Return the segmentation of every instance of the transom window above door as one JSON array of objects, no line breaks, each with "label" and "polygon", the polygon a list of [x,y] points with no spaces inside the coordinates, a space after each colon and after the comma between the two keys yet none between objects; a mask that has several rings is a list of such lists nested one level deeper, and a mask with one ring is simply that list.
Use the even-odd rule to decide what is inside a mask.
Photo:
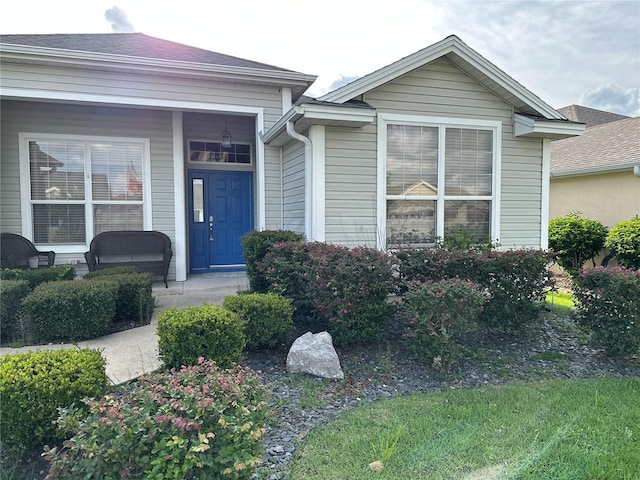
[{"label": "transom window above door", "polygon": [[82,250],[97,233],[112,230],[144,230],[147,226],[144,218],[149,216],[145,211],[149,206],[149,183],[146,179],[149,166],[148,155],[148,142],[141,140],[104,139],[67,136],[24,135],[20,143],[20,148],[26,158],[21,167],[21,182],[28,187],[23,189],[23,205],[29,205],[24,214],[23,228],[36,244],[53,244],[61,246],[69,246],[68,251]]},{"label": "transom window above door", "polygon": [[215,163],[251,164],[251,144],[233,143],[228,147],[223,147],[222,143],[218,142],[201,141],[189,140],[189,160],[192,162]]},{"label": "transom window above door", "polygon": [[453,231],[464,231],[479,240],[493,239],[497,204],[495,174],[499,150],[497,146],[498,125],[466,125],[462,122],[450,123],[423,122],[404,116],[381,115],[380,133],[384,135],[381,170],[384,174],[384,216],[378,218],[385,226],[385,248],[421,247],[434,245],[438,238],[444,238]]}]

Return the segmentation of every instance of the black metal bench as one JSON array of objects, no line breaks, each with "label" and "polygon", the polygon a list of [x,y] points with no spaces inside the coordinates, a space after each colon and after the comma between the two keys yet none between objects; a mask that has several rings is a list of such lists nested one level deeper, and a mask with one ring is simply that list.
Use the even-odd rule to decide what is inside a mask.
[{"label": "black metal bench", "polygon": [[[55,255],[55,251],[38,251],[31,241],[19,235],[10,233],[0,233],[0,268],[23,269],[49,267],[54,265]],[[29,261],[33,258],[33,266]]]},{"label": "black metal bench", "polygon": [[90,248],[84,255],[90,272],[103,269],[121,266],[133,266],[144,272],[154,275],[162,276],[166,287],[168,288],[167,277],[170,263],[173,253],[171,249],[171,241],[167,235],[158,231],[107,231],[99,234],[91,241]]}]

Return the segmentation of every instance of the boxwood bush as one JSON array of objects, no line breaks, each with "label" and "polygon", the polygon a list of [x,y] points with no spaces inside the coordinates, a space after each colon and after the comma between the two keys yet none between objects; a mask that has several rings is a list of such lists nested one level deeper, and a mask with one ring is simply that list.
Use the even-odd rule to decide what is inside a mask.
[{"label": "boxwood bush", "polygon": [[117,479],[251,479],[263,452],[260,442],[267,416],[267,391],[253,372],[236,366],[223,372],[211,361],[202,361],[198,365],[142,377],[121,395],[87,401],[90,412],[87,417],[73,408],[63,410],[58,422],[65,434],[72,437],[63,447],[46,450],[46,457],[51,460],[51,467],[47,478],[51,480]]},{"label": "boxwood bush", "polygon": [[284,345],[287,341],[293,326],[293,309],[291,300],[280,295],[272,293],[250,293],[246,294],[229,296],[224,298],[223,307],[239,315],[244,324],[244,331],[248,349],[273,348]]},{"label": "boxwood bush", "polygon": [[233,363],[238,362],[242,359],[242,353],[246,343],[243,321],[236,314],[217,305],[205,304],[201,306],[182,309],[172,308],[161,313],[158,319],[159,354],[162,360],[169,368],[197,364],[199,358],[213,360],[223,368],[231,367]]},{"label": "boxwood bush", "polygon": [[634,269],[640,269],[640,216],[630,220],[617,223],[609,232],[604,245],[612,252],[619,264],[627,268]]},{"label": "boxwood bush", "polygon": [[241,238],[241,242],[246,263],[246,269],[250,287],[253,292],[262,293],[267,293],[267,285],[263,275],[258,266],[273,245],[280,243],[302,241],[305,235],[286,230],[264,230],[262,231],[252,231],[247,233]]},{"label": "boxwood bush", "polygon": [[317,242],[290,242],[273,246],[259,266],[268,284],[270,290],[292,299],[294,310],[294,320],[300,327],[318,331],[326,330],[331,334],[335,343],[341,345],[370,343],[379,339],[385,326],[392,317],[393,307],[387,300],[392,284],[392,273],[393,257],[376,249],[361,247],[350,249],[343,246]]},{"label": "boxwood bush", "polygon": [[19,314],[19,310],[22,302],[30,290],[28,283],[24,280],[4,280],[0,282],[0,338],[3,342],[15,340],[22,332],[21,324]]},{"label": "boxwood bush", "polygon": [[52,423],[58,416],[58,408],[68,407],[86,397],[100,396],[104,393],[108,380],[105,373],[105,362],[99,351],[87,349],[69,349],[11,354],[0,357],[0,426],[3,444],[18,450],[32,448],[54,439],[56,426]]},{"label": "boxwood bush", "polygon": [[108,333],[115,310],[115,303],[118,287],[114,282],[93,280],[95,281],[60,281],[41,284],[24,298],[22,308],[25,327],[32,336],[34,342],[39,343],[54,341],[75,341],[95,338]]},{"label": "boxwood bush", "polygon": [[58,265],[53,267],[33,269],[6,269],[0,270],[0,280],[22,280],[26,281],[32,291],[39,284],[52,281],[67,280],[73,280],[76,275],[75,269],[70,265]]},{"label": "boxwood bush", "polygon": [[152,294],[152,288],[153,282],[151,273],[141,272],[134,267],[115,267],[115,268],[96,271],[85,275],[83,281],[93,281],[98,280],[104,282],[110,282],[115,284],[117,288],[116,295],[116,306],[113,319],[114,322],[133,321],[141,324],[145,324],[149,323],[153,309],[154,301]]},{"label": "boxwood bush", "polygon": [[640,354],[640,272],[620,267],[597,268],[586,270],[576,280],[576,286],[574,294],[578,302],[577,307],[579,321],[590,328],[592,332],[592,340],[595,345],[604,349],[611,356],[621,355]]}]

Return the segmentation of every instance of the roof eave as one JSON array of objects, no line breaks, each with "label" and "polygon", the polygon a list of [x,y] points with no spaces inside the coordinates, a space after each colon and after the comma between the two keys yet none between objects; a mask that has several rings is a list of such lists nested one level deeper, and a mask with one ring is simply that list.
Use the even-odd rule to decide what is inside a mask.
[{"label": "roof eave", "polygon": [[607,165],[574,170],[557,172],[551,171],[550,174],[551,178],[592,175],[595,174],[620,172],[629,170],[634,172],[635,175],[640,177],[640,163],[631,163],[629,164]]},{"label": "roof eave", "polygon": [[375,122],[376,112],[374,108],[350,107],[342,105],[323,105],[302,103],[294,106],[274,124],[272,128],[262,136],[262,141],[266,144],[270,144],[274,146],[281,146],[291,140],[286,131],[286,124],[292,120],[299,130],[303,131],[314,125],[320,125],[350,128],[357,128]]},{"label": "roof eave", "polygon": [[471,68],[480,72],[545,118],[567,120],[565,117],[483,57],[465,44],[457,36],[449,36],[441,41],[348,84],[324,95],[319,99],[334,102],[343,102],[354,98],[396,78],[451,53],[456,55],[466,62]]},{"label": "roof eave", "polygon": [[287,86],[292,88],[295,96],[301,96],[315,80],[318,76],[289,71],[263,69],[159,59],[100,53],[8,44],[0,42],[0,58],[5,61],[74,67],[110,69],[121,71],[125,70],[140,73],[148,73],[206,77],[213,79],[247,81],[258,84]]},{"label": "roof eave", "polygon": [[514,114],[514,137],[539,138],[546,138],[556,140],[578,136],[583,134],[585,130],[585,125],[581,123],[566,121],[550,121],[546,119],[535,119],[528,116],[517,114]]}]

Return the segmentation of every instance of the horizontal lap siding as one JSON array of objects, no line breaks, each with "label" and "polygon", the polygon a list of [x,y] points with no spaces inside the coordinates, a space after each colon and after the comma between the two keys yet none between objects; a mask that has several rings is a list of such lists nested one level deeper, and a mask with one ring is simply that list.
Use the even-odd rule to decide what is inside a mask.
[{"label": "horizontal lap siding", "polygon": [[377,189],[376,166],[376,131],[374,126],[367,126],[360,129],[350,129],[326,128],[325,172],[326,178],[325,206],[326,224],[326,242],[343,244],[349,246],[364,246],[375,247],[377,243],[376,212],[376,193]]},{"label": "horizontal lap siding", "polygon": [[[150,139],[150,147],[152,188],[152,229],[163,231],[175,242],[175,231],[172,140],[172,114],[166,111],[72,105],[65,105],[31,102],[2,101],[1,107],[2,115],[2,177],[1,181],[2,219],[2,231],[12,231],[21,234],[18,147],[18,133],[23,132],[43,134],[53,134]],[[83,261],[82,254],[57,255],[57,262],[76,260]],[[175,278],[175,270],[173,264],[169,275]]]},{"label": "horizontal lap siding", "polygon": [[[506,247],[539,247],[542,197],[542,140],[514,138],[513,133],[513,112],[511,107],[442,58],[364,94],[364,100],[381,112],[413,115],[498,121],[502,122],[501,220],[500,243]],[[375,134],[371,141],[375,147]]]},{"label": "horizontal lap siding", "polygon": [[304,145],[300,142],[291,142],[283,147],[283,204],[282,211],[283,217],[282,221],[283,229],[294,231],[300,233],[305,233],[305,161],[304,156],[305,152]]}]

